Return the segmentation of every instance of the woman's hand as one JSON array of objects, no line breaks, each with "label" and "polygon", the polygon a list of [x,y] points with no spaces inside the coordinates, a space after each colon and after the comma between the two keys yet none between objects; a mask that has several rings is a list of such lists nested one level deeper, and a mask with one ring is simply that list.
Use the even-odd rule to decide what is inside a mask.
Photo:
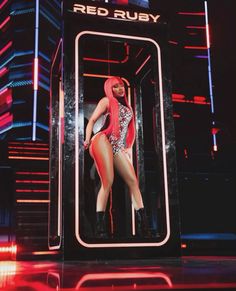
[{"label": "woman's hand", "polygon": [[86,151],[89,147],[90,143],[90,141],[85,140],[84,143],[84,148]]}]

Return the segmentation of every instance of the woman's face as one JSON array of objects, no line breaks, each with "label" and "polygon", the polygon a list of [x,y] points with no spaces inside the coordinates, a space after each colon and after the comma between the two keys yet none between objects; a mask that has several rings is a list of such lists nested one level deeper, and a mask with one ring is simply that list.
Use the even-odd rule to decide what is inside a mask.
[{"label": "woman's face", "polygon": [[118,98],[120,97],[124,97],[125,93],[125,88],[123,84],[119,82],[117,82],[117,83],[113,85],[112,90],[114,97]]}]

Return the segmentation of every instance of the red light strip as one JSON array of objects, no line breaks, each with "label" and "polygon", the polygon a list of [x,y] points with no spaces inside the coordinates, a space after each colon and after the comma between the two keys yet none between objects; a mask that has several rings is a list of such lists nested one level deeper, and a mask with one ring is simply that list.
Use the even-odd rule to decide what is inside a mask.
[{"label": "red light strip", "polygon": [[48,148],[43,148],[29,147],[15,146],[8,146],[9,149],[23,149],[32,150],[47,151],[50,149]]},{"label": "red light strip", "polygon": [[22,146],[23,145],[32,145],[30,146],[35,145],[43,146],[47,146],[49,145],[44,143],[40,144],[42,143],[27,142],[22,142],[24,143],[20,142],[11,142],[13,141],[9,142],[9,144],[16,144],[14,145],[18,144]]},{"label": "red light strip", "polygon": [[0,56],[12,46],[13,42],[11,41],[7,43],[0,51]]},{"label": "red light strip", "polygon": [[185,95],[181,94],[173,93],[172,95],[172,99],[176,99],[177,100],[181,99],[185,99]]},{"label": "red light strip", "polygon": [[49,200],[38,200],[24,199],[17,199],[16,202],[19,203],[48,203],[51,201]]},{"label": "red light strip", "polygon": [[149,55],[137,70],[135,73],[137,75],[145,65],[151,57],[151,55]]},{"label": "red light strip", "polygon": [[10,16],[8,16],[0,25],[0,29],[1,29],[5,26],[8,21],[10,21]]},{"label": "red light strip", "polygon": [[178,12],[177,14],[181,15],[185,15],[198,16],[205,16],[205,12]]},{"label": "red light strip", "polygon": [[8,2],[8,0],[4,0],[0,5],[0,9],[2,9],[4,5]]},{"label": "red light strip", "polygon": [[205,30],[206,28],[206,26],[186,26],[186,28],[191,29],[200,29]]},{"label": "red light strip", "polygon": [[58,251],[35,251],[31,253],[34,255],[46,255],[53,254],[57,254],[60,252]]},{"label": "red light strip", "polygon": [[7,67],[3,67],[5,68],[0,69],[0,77],[1,77],[6,73],[8,72],[8,68]]},{"label": "red light strip", "polygon": [[49,158],[34,157],[30,157],[16,156],[8,156],[9,159],[13,159],[26,160],[49,160]]},{"label": "red light strip", "polygon": [[17,175],[49,175],[49,172],[16,172]]},{"label": "red light strip", "polygon": [[205,46],[184,46],[185,49],[192,49],[203,50],[207,50],[207,47]]},{"label": "red light strip", "polygon": [[111,63],[117,63],[115,64],[120,63],[121,63],[121,61],[115,60],[100,59],[96,58],[84,57],[83,60],[86,61],[102,62]]},{"label": "red light strip", "polygon": [[185,95],[181,94],[179,94],[173,93],[172,96],[172,101],[174,102],[185,103],[189,103],[205,105],[211,105],[209,104],[211,103],[206,101],[206,97],[204,96],[194,96],[193,99],[195,100],[187,100],[185,99]]},{"label": "red light strip", "polygon": [[194,96],[194,101],[203,101],[201,102],[206,101],[206,97],[204,96]]},{"label": "red light strip", "polygon": [[27,183],[42,184],[49,184],[49,181],[41,180],[15,180],[16,183]]},{"label": "red light strip", "polygon": [[5,125],[10,122],[11,124],[13,120],[13,115],[10,115],[9,112],[5,118],[2,118],[1,116],[0,121],[0,127],[4,126]]},{"label": "red light strip", "polygon": [[196,104],[205,105],[210,105],[210,102],[202,101],[193,101],[192,103]]},{"label": "red light strip", "polygon": [[36,189],[38,190],[30,189],[16,189],[15,191],[18,193],[49,193],[49,190],[40,190]]}]

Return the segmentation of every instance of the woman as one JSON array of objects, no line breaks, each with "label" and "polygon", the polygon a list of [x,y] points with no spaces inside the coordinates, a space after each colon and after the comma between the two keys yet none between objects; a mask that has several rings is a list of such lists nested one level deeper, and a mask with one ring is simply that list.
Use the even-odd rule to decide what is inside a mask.
[{"label": "woman", "polygon": [[[118,77],[112,77],[105,80],[104,89],[106,96],[101,99],[97,105],[86,127],[86,137],[84,143],[85,149],[89,148],[89,152],[95,162],[96,168],[101,180],[101,187],[98,193],[96,207],[96,236],[102,238],[107,237],[105,218],[105,212],[110,191],[113,183],[114,175],[114,167],[126,183],[132,196],[131,199],[137,214],[138,222],[138,231],[140,235],[144,237],[149,236],[149,231],[147,225],[147,220],[145,214],[143,202],[135,172],[132,163],[130,162],[131,150],[135,137],[134,120],[132,109],[127,101],[125,89],[123,81]],[[95,122],[105,113],[107,126],[91,138]]]}]

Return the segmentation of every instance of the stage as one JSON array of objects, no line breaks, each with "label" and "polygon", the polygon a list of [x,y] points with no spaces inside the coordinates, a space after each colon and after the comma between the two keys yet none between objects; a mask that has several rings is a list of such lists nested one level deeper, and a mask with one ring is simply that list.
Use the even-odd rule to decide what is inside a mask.
[{"label": "stage", "polygon": [[0,290],[36,290],[97,290],[166,290],[170,289],[175,290],[231,290],[236,288],[236,278],[235,274],[236,266],[236,257],[201,256],[185,256],[180,258],[161,258],[153,260],[93,261],[16,261],[0,262]]}]

